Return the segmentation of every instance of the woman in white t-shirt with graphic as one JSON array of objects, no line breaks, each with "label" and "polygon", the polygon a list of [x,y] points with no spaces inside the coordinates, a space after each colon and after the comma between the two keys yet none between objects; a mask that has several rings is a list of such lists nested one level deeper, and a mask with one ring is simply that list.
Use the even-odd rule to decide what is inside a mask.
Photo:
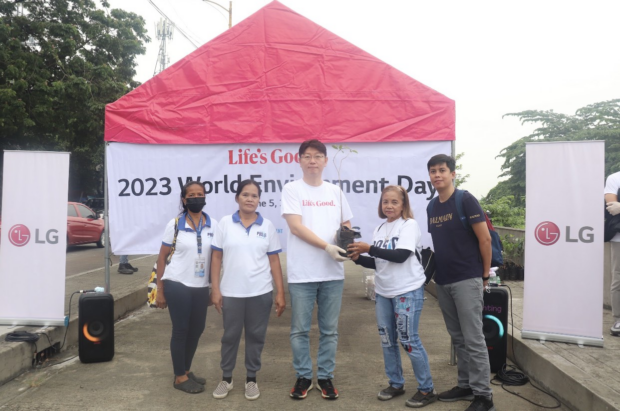
[{"label": "woman in white t-shirt with graphic", "polygon": [[[351,258],[356,264],[375,269],[376,317],[383,350],[385,369],[386,374],[389,379],[389,386],[378,394],[379,400],[388,400],[405,393],[404,380],[398,344],[402,345],[411,361],[418,386],[416,394],[407,401],[405,405],[416,408],[423,407],[437,400],[437,395],[434,389],[427,354],[423,346],[418,333],[419,320],[424,300],[424,287],[425,275],[419,259],[421,233],[417,222],[414,220],[406,190],[400,186],[388,186],[382,192],[378,210],[379,217],[387,219],[373,231],[373,245],[361,242],[352,243],[348,249]],[[362,255],[367,252],[369,256]]]},{"label": "woman in white t-shirt with graphic", "polygon": [[181,204],[184,212],[177,218],[170,220],[166,226],[157,263],[157,290],[156,303],[159,308],[168,307],[172,324],[172,334],[170,346],[175,377],[174,388],[189,393],[198,393],[204,391],[205,379],[194,375],[190,368],[200,338],[205,328],[207,309],[209,302],[209,271],[211,255],[211,240],[218,223],[202,211],[206,201],[204,184],[192,180],[183,186],[181,192]]},{"label": "woman in white t-shirt with graphic", "polygon": [[265,340],[268,322],[273,301],[273,281],[276,287],[275,303],[277,317],[281,315],[286,307],[281,266],[278,254],[282,251],[277,231],[271,221],[264,218],[256,211],[262,190],[254,180],[244,180],[239,185],[235,199],[239,206],[238,211],[221,219],[212,244],[213,253],[211,266],[212,284],[212,300],[215,307],[223,316],[224,334],[221,341],[221,368],[224,376],[212,395],[218,399],[225,398],[233,387],[232,377],[242,332],[245,328],[245,364],[247,372],[245,387],[245,397],[249,400],[256,400],[260,395],[255,375],[261,369],[261,355]]}]

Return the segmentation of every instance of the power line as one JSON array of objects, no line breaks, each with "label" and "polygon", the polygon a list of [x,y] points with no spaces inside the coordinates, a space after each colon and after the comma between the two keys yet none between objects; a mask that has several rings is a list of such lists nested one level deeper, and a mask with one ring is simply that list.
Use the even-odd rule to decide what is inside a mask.
[{"label": "power line", "polygon": [[156,10],[156,11],[172,24],[172,26],[176,28],[176,30],[180,32],[182,36],[186,38],[196,49],[200,46],[197,44],[191,39],[189,37],[182,29],[176,26],[172,20],[168,18],[168,16],[152,1],[154,0],[149,0],[149,2]]}]

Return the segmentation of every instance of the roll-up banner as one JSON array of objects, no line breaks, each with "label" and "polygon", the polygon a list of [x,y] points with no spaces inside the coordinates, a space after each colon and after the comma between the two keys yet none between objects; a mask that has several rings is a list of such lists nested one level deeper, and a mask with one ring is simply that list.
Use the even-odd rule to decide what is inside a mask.
[{"label": "roll-up banner", "polygon": [[604,141],[583,141],[577,142],[526,143],[526,200],[525,272],[522,337],[536,339],[599,346],[603,345],[602,329],[603,303],[603,205],[602,196],[604,180]]},{"label": "roll-up banner", "polygon": [[64,325],[67,211],[69,165],[70,154],[58,152],[4,151],[2,211],[0,246],[0,323],[14,325]]},{"label": "roll-up banner", "polygon": [[[282,188],[288,182],[302,177],[298,154],[299,144],[163,145],[150,145],[119,143],[107,143],[110,237],[113,252],[118,255],[148,254],[159,253],[164,226],[180,212],[180,190],[185,181],[196,180],[204,183],[207,195],[207,204],[204,211],[217,220],[238,210],[234,196],[240,181],[251,178],[258,182],[262,190],[258,211],[265,217],[272,221],[280,234],[282,245],[286,248],[286,224],[280,213]],[[364,143],[347,144],[347,148],[339,153],[331,144],[327,145],[328,164],[323,173],[324,179],[337,184],[339,177],[337,169],[340,168],[341,185],[354,215],[351,225],[360,227],[365,241],[370,242],[373,229],[382,221],[377,214],[381,190],[389,185],[400,185],[407,189],[416,220],[420,223],[424,245],[431,245],[431,238],[426,232],[426,205],[436,192],[429,179],[426,163],[435,154],[451,154],[451,141],[433,141],[428,142]]]}]

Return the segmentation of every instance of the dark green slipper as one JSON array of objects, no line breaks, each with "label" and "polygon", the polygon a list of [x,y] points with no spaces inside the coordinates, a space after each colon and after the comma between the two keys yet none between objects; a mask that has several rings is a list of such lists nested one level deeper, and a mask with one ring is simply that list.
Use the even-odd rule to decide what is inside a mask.
[{"label": "dark green slipper", "polygon": [[194,394],[200,393],[204,391],[205,389],[206,388],[202,385],[196,382],[190,378],[188,378],[188,380],[178,384],[177,383],[173,383],[173,388],[178,389],[187,393]]},{"label": "dark green slipper", "polygon": [[193,372],[189,372],[187,375],[189,379],[191,379],[196,382],[202,385],[205,385],[206,383],[206,379],[201,377],[196,376]]}]

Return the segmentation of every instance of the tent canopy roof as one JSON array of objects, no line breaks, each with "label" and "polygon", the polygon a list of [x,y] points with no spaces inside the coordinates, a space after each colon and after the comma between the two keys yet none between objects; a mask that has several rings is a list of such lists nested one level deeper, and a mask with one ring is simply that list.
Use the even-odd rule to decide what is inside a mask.
[{"label": "tent canopy roof", "polygon": [[455,102],[415,80],[316,24],[277,1],[273,1],[243,21],[209,42],[115,102],[106,106],[105,141],[148,144],[209,144],[299,142],[316,137],[325,143],[342,142],[374,142],[455,140]]}]

